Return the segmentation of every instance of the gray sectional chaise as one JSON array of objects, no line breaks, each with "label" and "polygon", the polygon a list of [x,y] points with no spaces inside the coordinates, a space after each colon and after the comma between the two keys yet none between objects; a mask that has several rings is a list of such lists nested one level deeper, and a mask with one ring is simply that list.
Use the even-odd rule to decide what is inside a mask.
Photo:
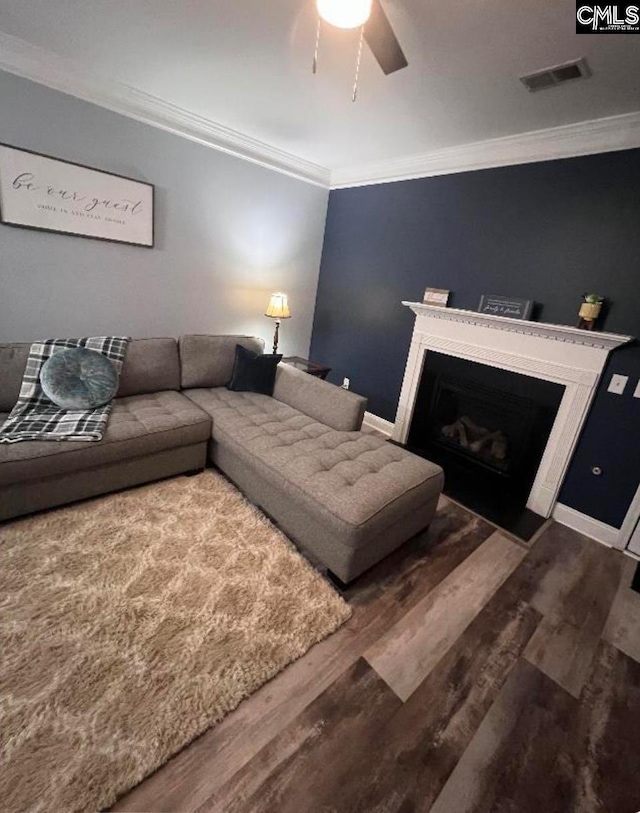
[{"label": "gray sectional chaise", "polygon": [[[328,567],[341,580],[348,583],[431,522],[444,479],[439,467],[360,429],[366,400],[284,364],[279,365],[273,397],[227,390],[237,343],[261,353],[264,347],[260,339],[232,336],[183,336],[178,344],[174,339],[141,339],[130,343],[115,404],[105,436],[100,443],[42,441],[0,445],[0,520],[169,476],[204,468],[207,457],[275,520],[284,532]],[[0,345],[0,426],[17,398],[29,348],[28,344]]]}]

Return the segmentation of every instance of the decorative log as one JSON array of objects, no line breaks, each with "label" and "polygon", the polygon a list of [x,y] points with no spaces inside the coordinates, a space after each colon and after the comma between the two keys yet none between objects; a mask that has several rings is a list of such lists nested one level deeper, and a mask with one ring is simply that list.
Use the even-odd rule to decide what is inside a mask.
[{"label": "decorative log", "polygon": [[492,431],[478,424],[468,416],[462,416],[453,423],[442,427],[441,434],[451,440],[458,443],[461,447],[479,455],[488,448],[488,455],[498,461],[504,461],[507,455],[508,440],[505,434],[500,430]]}]

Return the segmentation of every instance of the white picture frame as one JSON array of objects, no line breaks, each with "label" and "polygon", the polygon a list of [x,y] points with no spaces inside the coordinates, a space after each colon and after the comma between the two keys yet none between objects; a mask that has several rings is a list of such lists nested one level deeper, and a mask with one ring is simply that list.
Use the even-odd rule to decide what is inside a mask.
[{"label": "white picture frame", "polygon": [[426,288],[424,293],[423,300],[424,303],[432,306],[443,307],[447,307],[450,295],[450,291],[445,289],[430,288]]},{"label": "white picture frame", "polygon": [[23,228],[121,243],[149,248],[154,247],[154,185],[64,160],[0,143],[0,223]]}]

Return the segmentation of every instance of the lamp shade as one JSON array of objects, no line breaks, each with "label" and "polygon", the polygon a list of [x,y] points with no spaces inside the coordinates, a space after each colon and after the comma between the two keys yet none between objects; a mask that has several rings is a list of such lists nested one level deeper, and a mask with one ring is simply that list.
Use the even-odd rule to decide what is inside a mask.
[{"label": "lamp shade", "polygon": [[289,309],[287,295],[283,293],[274,293],[271,296],[265,315],[272,318],[279,319],[283,319],[290,318],[291,315]]},{"label": "lamp shade", "polygon": [[317,6],[320,17],[328,23],[337,27],[347,29],[357,28],[363,25],[368,19],[371,13],[372,0],[317,0]]}]

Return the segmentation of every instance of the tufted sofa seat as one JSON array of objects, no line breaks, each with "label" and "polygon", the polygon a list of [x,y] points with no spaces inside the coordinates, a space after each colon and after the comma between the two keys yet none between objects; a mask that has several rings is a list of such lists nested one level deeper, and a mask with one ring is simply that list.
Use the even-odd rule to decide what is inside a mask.
[{"label": "tufted sofa seat", "polygon": [[103,439],[100,443],[35,441],[0,445],[0,486],[27,482],[34,477],[36,466],[38,478],[46,478],[142,456],[177,447],[206,442],[210,435],[211,420],[195,404],[179,392],[165,391],[116,399]]},{"label": "tufted sofa seat", "polygon": [[[81,442],[31,441],[0,445],[0,521],[39,510],[184,472],[202,469],[206,461],[207,443],[211,433],[211,419],[180,392],[180,367],[177,341],[172,338],[137,339],[130,343],[121,376],[119,391],[103,439],[98,442]],[[17,398],[29,350],[30,344],[0,344],[0,419],[3,424]]]},{"label": "tufted sofa seat", "polygon": [[[303,412],[279,399],[308,396],[308,404],[316,404],[327,385],[289,367],[279,368],[274,397],[229,391],[225,388],[186,389],[185,394],[210,415],[213,421],[211,459],[254,500],[278,521],[283,530],[324,563],[342,582],[349,582],[400,544],[428,525],[435,510],[443,482],[442,472],[439,467],[396,446],[375,435],[334,427]],[[348,423],[344,414],[333,414],[333,422],[340,427]],[[343,392],[335,387],[328,392],[336,399]]]}]

